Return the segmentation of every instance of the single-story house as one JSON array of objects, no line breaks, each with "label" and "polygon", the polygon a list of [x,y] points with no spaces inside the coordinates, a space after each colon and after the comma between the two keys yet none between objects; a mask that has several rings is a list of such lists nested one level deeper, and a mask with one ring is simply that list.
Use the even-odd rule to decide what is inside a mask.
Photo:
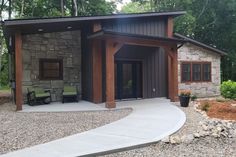
[{"label": "single-story house", "polygon": [[27,88],[34,86],[39,86],[52,91],[52,101],[60,101],[62,90],[64,85],[78,86],[82,99],[96,103],[100,103],[105,102],[107,108],[115,108],[115,100],[119,100],[133,98],[145,98],[164,97],[168,98],[172,101],[178,101],[178,89],[190,89],[199,96],[211,96],[219,94],[220,76],[220,59],[225,53],[212,47],[208,46],[184,36],[177,34],[173,34],[173,19],[178,16],[183,15],[185,11],[177,11],[173,12],[162,12],[131,14],[124,14],[100,16],[78,17],[39,18],[7,20],[3,22],[4,33],[7,43],[12,65],[10,69],[12,85],[14,90],[15,102],[18,110],[22,110],[22,105],[26,99]]}]

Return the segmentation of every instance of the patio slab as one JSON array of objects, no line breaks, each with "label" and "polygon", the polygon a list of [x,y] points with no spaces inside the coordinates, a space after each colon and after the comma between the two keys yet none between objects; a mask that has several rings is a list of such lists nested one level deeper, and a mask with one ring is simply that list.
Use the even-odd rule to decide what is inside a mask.
[{"label": "patio slab", "polygon": [[77,102],[64,103],[58,102],[53,102],[49,104],[40,105],[30,106],[26,104],[23,105],[23,110],[18,112],[61,112],[78,111],[92,111],[109,110],[101,105],[99,105],[86,101],[82,101],[84,100]]},{"label": "patio slab", "polygon": [[[72,157],[96,154],[114,150],[122,149],[150,143],[156,142],[165,137],[175,132],[181,128],[185,122],[186,118],[185,114],[178,108],[170,103],[167,99],[144,99],[146,100],[126,101],[117,102],[118,108],[131,107],[133,108],[133,112],[129,115],[120,120],[114,122],[98,128],[81,133],[77,134],[53,141],[43,144],[24,149],[6,154],[0,157],[31,157],[29,156],[39,157],[43,155],[45,157]],[[102,106],[99,107],[103,108]]]}]

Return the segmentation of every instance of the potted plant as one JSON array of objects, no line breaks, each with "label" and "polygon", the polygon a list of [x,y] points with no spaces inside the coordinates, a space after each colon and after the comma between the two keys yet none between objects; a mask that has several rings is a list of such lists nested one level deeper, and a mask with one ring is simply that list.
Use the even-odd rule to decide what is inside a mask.
[{"label": "potted plant", "polygon": [[191,91],[189,90],[181,90],[179,95],[180,105],[183,107],[188,107],[189,106],[189,102],[191,94]]}]

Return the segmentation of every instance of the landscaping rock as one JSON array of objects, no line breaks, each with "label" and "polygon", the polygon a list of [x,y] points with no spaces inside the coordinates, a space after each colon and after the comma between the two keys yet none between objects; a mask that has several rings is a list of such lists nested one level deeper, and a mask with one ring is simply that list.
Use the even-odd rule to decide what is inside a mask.
[{"label": "landscaping rock", "polygon": [[164,137],[161,141],[165,143],[169,143],[170,141],[170,140],[169,136],[165,136],[167,137]]},{"label": "landscaping rock", "polygon": [[170,139],[170,143],[173,144],[177,144],[181,143],[181,141],[180,137],[176,136],[171,136]]},{"label": "landscaping rock", "polygon": [[185,137],[185,135],[181,137],[181,141],[185,143],[191,143],[194,139],[194,135],[193,134],[190,134],[186,135]]}]

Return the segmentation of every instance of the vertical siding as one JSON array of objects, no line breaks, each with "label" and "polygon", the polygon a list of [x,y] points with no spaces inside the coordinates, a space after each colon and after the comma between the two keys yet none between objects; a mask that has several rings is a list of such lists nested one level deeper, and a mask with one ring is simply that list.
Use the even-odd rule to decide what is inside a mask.
[{"label": "vertical siding", "polygon": [[111,20],[103,23],[102,26],[104,30],[112,31],[117,32],[126,33],[143,35],[158,36],[162,36],[162,37],[166,36],[166,20],[161,18],[144,18],[146,19],[124,20],[126,19],[120,20]]},{"label": "vertical siding", "polygon": [[81,41],[82,59],[82,99],[90,101],[92,100],[92,57],[91,50],[89,44],[89,40],[87,40],[87,36],[86,35],[88,30],[84,29],[81,32]]},{"label": "vertical siding", "polygon": [[[131,46],[125,45],[115,56],[116,61],[117,60],[138,60],[142,61],[143,75],[143,98],[166,97],[167,95],[167,73],[165,53],[161,48],[157,48],[138,46]],[[152,90],[155,89],[155,91]]]}]

